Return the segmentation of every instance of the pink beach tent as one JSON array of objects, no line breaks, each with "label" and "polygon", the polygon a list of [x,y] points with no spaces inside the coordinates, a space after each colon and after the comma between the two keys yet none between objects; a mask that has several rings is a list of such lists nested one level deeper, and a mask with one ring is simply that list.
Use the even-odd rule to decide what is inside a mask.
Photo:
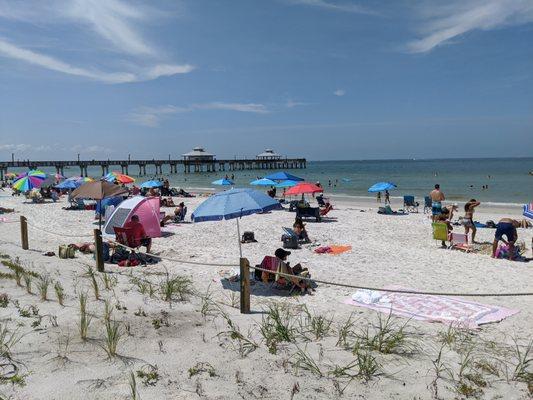
[{"label": "pink beach tent", "polygon": [[104,233],[110,235],[114,235],[114,227],[123,227],[125,223],[130,222],[132,215],[138,215],[140,221],[143,225],[147,235],[153,238],[161,236],[160,221],[160,202],[159,197],[148,197],[136,196],[121,202],[107,220],[104,229]]}]

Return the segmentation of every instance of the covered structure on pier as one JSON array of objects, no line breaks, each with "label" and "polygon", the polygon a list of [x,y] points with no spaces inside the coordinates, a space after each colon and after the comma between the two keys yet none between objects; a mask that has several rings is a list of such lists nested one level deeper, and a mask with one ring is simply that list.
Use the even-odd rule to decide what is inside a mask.
[{"label": "covered structure on pier", "polygon": [[281,155],[276,153],[271,149],[264,149],[266,150],[262,153],[257,155],[256,158],[258,160],[265,160],[263,161],[272,160],[279,160],[281,159]]}]

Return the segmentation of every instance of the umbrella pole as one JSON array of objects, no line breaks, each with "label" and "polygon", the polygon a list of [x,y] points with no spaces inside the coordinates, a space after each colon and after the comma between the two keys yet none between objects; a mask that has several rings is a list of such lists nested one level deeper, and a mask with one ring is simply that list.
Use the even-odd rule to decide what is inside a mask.
[{"label": "umbrella pole", "polygon": [[240,237],[241,237],[240,233],[239,218],[237,218],[237,228],[238,240],[239,250],[240,258],[242,258],[242,248],[241,241]]}]

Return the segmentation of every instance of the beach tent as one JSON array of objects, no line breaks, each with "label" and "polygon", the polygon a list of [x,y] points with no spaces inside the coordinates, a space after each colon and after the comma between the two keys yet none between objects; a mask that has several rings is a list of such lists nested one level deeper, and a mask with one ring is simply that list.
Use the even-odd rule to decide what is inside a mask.
[{"label": "beach tent", "polygon": [[275,181],[291,180],[294,181],[304,181],[304,179],[293,175],[289,173],[282,171],[283,172],[278,172],[268,175],[263,178],[268,179]]},{"label": "beach tent", "polygon": [[119,204],[106,222],[104,229],[104,234],[113,235],[114,231],[113,227],[123,227],[125,223],[130,221],[133,215],[138,215],[140,221],[144,227],[146,234],[152,238],[161,236],[160,221],[160,199],[157,197],[149,197],[135,196],[124,201]]}]

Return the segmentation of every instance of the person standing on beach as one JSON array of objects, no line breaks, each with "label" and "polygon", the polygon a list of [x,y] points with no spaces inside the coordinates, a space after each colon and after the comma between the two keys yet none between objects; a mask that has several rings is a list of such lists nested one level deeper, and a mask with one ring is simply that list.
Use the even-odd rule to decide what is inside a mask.
[{"label": "person standing on beach", "polygon": [[474,216],[475,208],[480,205],[480,202],[474,199],[470,199],[464,206],[465,214],[463,220],[463,224],[465,228],[465,234],[468,235],[469,231],[472,230],[472,243],[475,243],[475,237],[477,230],[476,225],[475,227],[473,216]]},{"label": "person standing on beach", "polygon": [[433,222],[435,222],[437,218],[442,212],[442,203],[445,199],[444,193],[440,190],[440,186],[441,185],[437,184],[434,186],[434,190],[429,193],[430,197],[432,201],[432,218]]},{"label": "person standing on beach", "polygon": [[[496,258],[496,254],[498,246],[499,241],[503,242],[509,246],[509,260],[513,259],[515,251],[514,245],[518,238],[517,229],[521,224],[516,220],[508,218],[504,218],[500,220],[496,226],[496,230],[492,248],[492,258]],[[502,239],[505,234],[507,240]]]},{"label": "person standing on beach", "polygon": [[385,189],[385,204],[389,204],[390,206],[390,194],[387,189],[386,191]]},{"label": "person standing on beach", "polygon": [[377,192],[377,203],[381,203],[381,192]]}]

